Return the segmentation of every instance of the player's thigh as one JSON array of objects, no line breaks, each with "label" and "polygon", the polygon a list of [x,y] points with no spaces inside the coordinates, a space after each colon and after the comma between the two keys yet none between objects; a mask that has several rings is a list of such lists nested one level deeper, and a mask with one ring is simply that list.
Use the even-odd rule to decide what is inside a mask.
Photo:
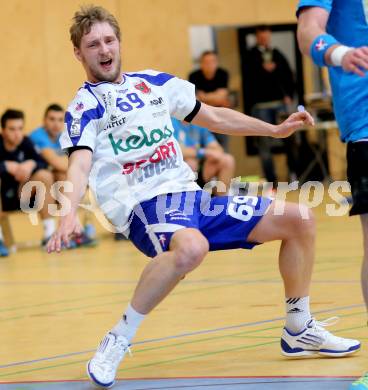
[{"label": "player's thigh", "polygon": [[275,200],[265,214],[249,235],[248,240],[262,243],[275,240],[283,240],[301,237],[314,237],[315,231],[315,223],[313,214],[310,209],[303,205],[295,203],[291,203]]},{"label": "player's thigh", "polygon": [[[174,242],[178,248],[179,244],[184,247],[186,238],[189,242],[193,242],[201,237],[194,237],[195,233],[189,233],[198,228],[198,216],[195,211],[196,191],[187,192],[163,195],[141,203],[135,207],[131,219],[129,238],[138,249],[149,257],[154,257],[159,254],[172,249],[171,241],[175,238]],[[188,230],[188,233],[178,232],[182,230]]]}]

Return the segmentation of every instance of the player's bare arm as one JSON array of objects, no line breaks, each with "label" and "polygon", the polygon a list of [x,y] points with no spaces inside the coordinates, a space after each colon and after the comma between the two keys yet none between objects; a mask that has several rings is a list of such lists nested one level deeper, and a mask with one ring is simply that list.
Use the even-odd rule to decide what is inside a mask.
[{"label": "player's bare arm", "polygon": [[69,165],[67,173],[67,181],[71,182],[73,186],[73,191],[65,194],[65,195],[69,200],[71,204],[71,210],[66,216],[61,219],[61,222],[59,227],[48,243],[47,248],[47,252],[60,252],[63,243],[68,245],[70,236],[74,233],[76,234],[80,233],[80,227],[77,216],[77,211],[79,203],[86,191],[88,179],[92,164],[92,151],[85,149],[77,150],[72,153],[69,159]]},{"label": "player's bare arm", "polygon": [[273,125],[230,109],[210,106],[202,103],[200,110],[192,121],[196,125],[207,128],[214,132],[224,134],[240,136],[270,136],[276,138],[284,138],[289,136],[297,130],[302,128],[307,125],[314,126],[314,121],[311,115],[307,112],[300,112],[291,114],[285,121],[278,125]]},{"label": "player's bare arm", "polygon": [[[306,55],[311,56],[311,46],[317,37],[326,33],[326,28],[329,14],[325,9],[318,7],[308,7],[301,10],[299,17],[297,34],[300,50]],[[357,74],[362,77],[365,76],[365,71],[368,70],[368,47],[364,46],[357,48],[349,48],[349,50],[342,51],[343,55],[341,59],[341,65],[346,72],[352,72]],[[335,65],[333,57],[333,53],[336,49],[343,50],[343,45],[335,44],[328,48],[324,55],[325,61],[327,65]],[[337,52],[335,52],[336,57]]]}]

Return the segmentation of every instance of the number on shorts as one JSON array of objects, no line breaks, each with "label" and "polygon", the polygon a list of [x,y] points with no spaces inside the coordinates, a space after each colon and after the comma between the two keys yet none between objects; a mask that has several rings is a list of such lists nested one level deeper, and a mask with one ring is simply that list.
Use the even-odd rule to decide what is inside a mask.
[{"label": "number on shorts", "polygon": [[254,212],[254,208],[257,204],[258,198],[254,196],[234,196],[228,207],[228,212],[231,217],[247,222],[252,218]]}]

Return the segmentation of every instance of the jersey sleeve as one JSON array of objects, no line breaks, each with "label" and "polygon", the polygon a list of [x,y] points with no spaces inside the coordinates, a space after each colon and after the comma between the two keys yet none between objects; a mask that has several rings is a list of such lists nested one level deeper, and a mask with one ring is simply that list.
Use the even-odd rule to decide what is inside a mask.
[{"label": "jersey sleeve", "polygon": [[329,12],[331,11],[332,7],[333,0],[300,0],[297,7],[297,16],[299,16],[299,14],[302,9],[306,7],[319,7],[324,9],[328,11]]},{"label": "jersey sleeve", "polygon": [[183,120],[191,116],[191,115],[196,108],[197,102],[195,92],[195,88],[194,84],[182,79],[174,77],[169,80],[165,86],[165,94],[167,98],[170,111],[170,115],[171,115],[179,120]]},{"label": "jersey sleeve", "polygon": [[59,141],[62,149],[67,152],[70,148],[79,147],[85,147],[89,149],[93,152],[96,146],[96,141],[100,122],[105,112],[105,109],[99,101],[87,87],[79,90],[76,97],[69,106],[65,114],[64,129]]}]

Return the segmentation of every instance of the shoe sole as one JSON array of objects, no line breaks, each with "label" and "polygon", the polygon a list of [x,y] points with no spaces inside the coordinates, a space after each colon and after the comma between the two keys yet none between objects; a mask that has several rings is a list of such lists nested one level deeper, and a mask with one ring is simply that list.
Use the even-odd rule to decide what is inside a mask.
[{"label": "shoe sole", "polygon": [[355,353],[359,351],[360,347],[359,348],[351,351],[337,352],[330,352],[310,351],[304,351],[292,353],[289,353],[282,350],[281,352],[283,356],[290,357],[300,357],[317,355],[333,357],[342,357],[350,355]]},{"label": "shoe sole", "polygon": [[115,379],[112,384],[106,385],[104,385],[95,380],[95,379],[92,374],[91,374],[89,370],[89,366],[90,360],[89,360],[86,365],[86,371],[88,376],[90,380],[93,384],[96,387],[102,389],[100,388],[104,388],[106,389],[111,388],[115,383]]}]

